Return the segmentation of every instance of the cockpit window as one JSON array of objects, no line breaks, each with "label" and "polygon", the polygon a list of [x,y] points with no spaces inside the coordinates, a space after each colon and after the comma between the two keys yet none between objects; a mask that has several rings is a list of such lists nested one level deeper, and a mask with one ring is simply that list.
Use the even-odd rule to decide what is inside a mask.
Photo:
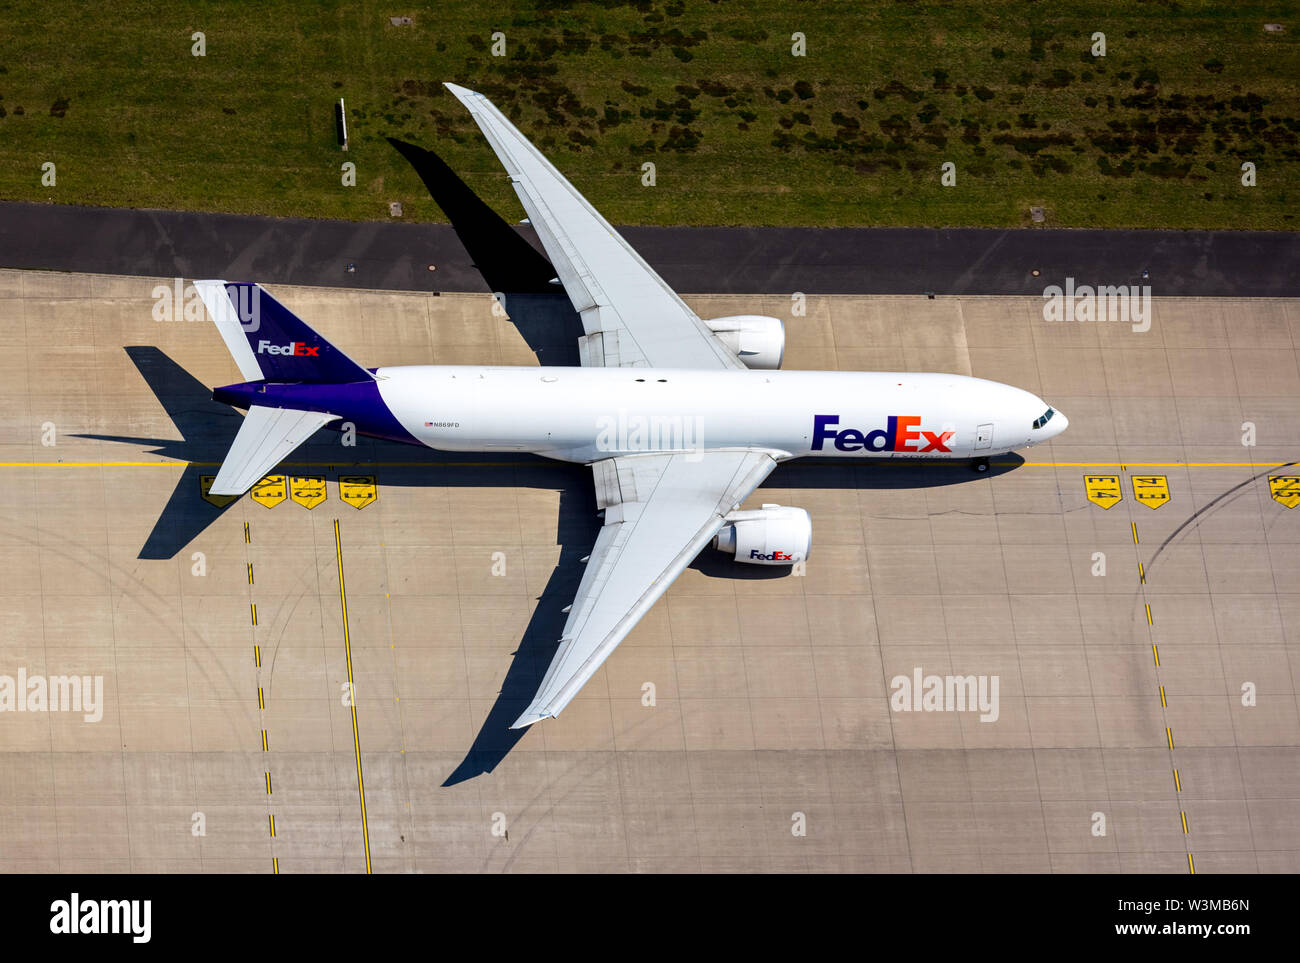
[{"label": "cockpit window", "polygon": [[1045,413],[1039,418],[1034,421],[1032,425],[1033,429],[1038,429],[1042,427],[1052,418],[1055,413],[1054,409],[1049,407]]}]

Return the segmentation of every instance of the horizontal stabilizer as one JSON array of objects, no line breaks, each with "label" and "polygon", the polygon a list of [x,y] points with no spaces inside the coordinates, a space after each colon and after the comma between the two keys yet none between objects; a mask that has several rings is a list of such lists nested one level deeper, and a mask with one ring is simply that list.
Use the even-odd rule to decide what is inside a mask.
[{"label": "horizontal stabilizer", "polygon": [[254,405],[250,408],[210,490],[213,495],[241,495],[320,428],[341,417],[331,413],[262,407]]}]

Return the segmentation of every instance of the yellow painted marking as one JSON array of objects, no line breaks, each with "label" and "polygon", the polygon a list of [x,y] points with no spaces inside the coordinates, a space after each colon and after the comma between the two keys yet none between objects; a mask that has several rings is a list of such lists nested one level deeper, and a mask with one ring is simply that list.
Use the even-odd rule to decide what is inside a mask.
[{"label": "yellow painted marking", "polygon": [[1084,475],[1086,499],[1104,509],[1108,509],[1122,500],[1122,492],[1119,475]]},{"label": "yellow painted marking", "polygon": [[1150,604],[1145,603],[1146,616],[1148,625],[1153,625]]},{"label": "yellow painted marking", "polygon": [[268,814],[269,817],[270,835],[273,839],[276,834],[275,829],[275,825],[274,814]]},{"label": "yellow painted marking", "polygon": [[362,509],[377,500],[377,488],[375,476],[371,475],[349,475],[339,477],[340,499],[358,509]]},{"label": "yellow painted marking", "polygon": [[343,624],[345,639],[345,647],[348,676],[351,710],[355,757],[357,768],[360,804],[363,827],[363,839],[367,874],[371,873],[371,860],[368,836],[368,824],[364,791],[363,767],[360,753],[359,736],[353,679],[353,671],[350,648],[350,633],[348,623],[344,573],[341,550],[341,540],[339,522],[335,518],[334,527]]},{"label": "yellow painted marking", "polygon": [[1171,751],[1174,747],[1174,742],[1171,728],[1167,726],[1166,729],[1168,746]]},{"label": "yellow painted marking", "polygon": [[327,488],[325,478],[321,476],[293,476],[290,480],[290,490],[292,499],[310,510],[323,502],[327,499]]},{"label": "yellow painted marking", "polygon": [[269,509],[274,508],[288,498],[288,490],[286,476],[282,475],[269,475],[256,482],[250,492],[250,497],[259,504]]},{"label": "yellow painted marking", "polygon": [[1139,561],[1139,568],[1140,580],[1141,584],[1145,584],[1145,572],[1143,563]]},{"label": "yellow painted marking", "polygon": [[1163,475],[1131,475],[1134,497],[1141,503],[1152,509],[1157,509],[1170,501],[1171,496],[1167,476]]},{"label": "yellow painted marking", "polygon": [[[1023,462],[1026,467],[1060,468],[1119,467],[1125,470],[1132,467],[1147,468],[1263,468],[1288,467],[1296,462],[1270,463],[1260,462],[1077,462]],[[1015,465],[1017,462],[990,462],[997,465]]]},{"label": "yellow painted marking", "polygon": [[[201,495],[205,500],[218,507],[224,507],[237,500],[238,496],[214,495],[210,494],[210,489],[215,479],[216,475],[200,475],[200,482]],[[61,464],[53,467],[96,467],[89,465],[81,466]]]},{"label": "yellow painted marking", "polygon": [[273,857],[273,874],[278,875],[278,857]]},{"label": "yellow painted marking", "polygon": [[244,540],[246,544],[251,543],[251,535],[250,526],[248,522],[244,522]]},{"label": "yellow painted marking", "polygon": [[256,603],[250,603],[251,615],[251,622],[253,626],[257,626],[257,620]]},{"label": "yellow painted marking", "polygon": [[1300,502],[1300,476],[1280,476],[1270,476],[1269,480],[1271,497],[1288,509],[1295,508]]},{"label": "yellow painted marking", "polygon": [[254,584],[253,568],[253,564],[251,562],[247,564],[247,569],[248,581],[250,585]]},{"label": "yellow painted marking", "polygon": [[259,686],[258,689],[259,709],[264,710],[265,706],[264,692],[263,687]]},{"label": "yellow painted marking", "polygon": [[[1140,462],[1132,463],[1110,462],[1033,462],[992,461],[992,465],[1055,469],[1133,467],[1148,468],[1291,468],[1296,462]],[[156,468],[219,467],[220,461],[197,461],[161,460],[155,461],[22,462],[0,462],[0,469],[101,468]],[[505,467],[538,469],[547,467],[544,462],[514,462],[496,461],[474,462],[431,461],[390,461],[365,463],[365,468],[466,468]],[[282,462],[287,467],[320,468],[333,469],[337,462],[311,461],[297,462]],[[881,466],[905,467],[905,461],[880,460]],[[954,458],[950,467],[966,467],[966,462]]]},{"label": "yellow painted marking", "polygon": [[1185,811],[1180,811],[1180,815],[1182,820],[1182,824],[1184,835],[1188,834],[1187,820]]},{"label": "yellow painted marking", "polygon": [[1107,510],[1122,499],[1122,491],[1118,475],[1084,475],[1086,496],[1088,500]]},{"label": "yellow painted marking", "polygon": [[271,775],[268,770],[265,774],[266,791],[268,795],[272,794],[272,788]]},{"label": "yellow painted marking", "polygon": [[254,646],[255,652],[255,666],[259,668],[261,667],[260,652],[260,648],[259,644]]},{"label": "yellow painted marking", "polygon": [[262,744],[262,748],[264,752],[269,751],[267,731],[266,729],[261,729]]},{"label": "yellow painted marking", "polygon": [[1181,784],[1178,769],[1175,768],[1173,772],[1174,772],[1175,783],[1177,792],[1181,792]]},{"label": "yellow painted marking", "polygon": [[1157,668],[1160,664],[1159,661],[1158,650],[1157,646],[1153,643],[1152,647],[1153,651],[1154,663]]},{"label": "yellow painted marking", "polygon": [[1164,686],[1160,684],[1159,688],[1162,707],[1167,708],[1167,702],[1165,690]]},{"label": "yellow painted marking", "polygon": [[1135,522],[1131,522],[1131,526],[1132,536],[1135,544],[1139,544],[1139,539],[1137,531]]},{"label": "yellow painted marking", "polygon": [[1194,862],[1192,854],[1188,854],[1189,869],[1191,874],[1195,876],[1195,869]]}]

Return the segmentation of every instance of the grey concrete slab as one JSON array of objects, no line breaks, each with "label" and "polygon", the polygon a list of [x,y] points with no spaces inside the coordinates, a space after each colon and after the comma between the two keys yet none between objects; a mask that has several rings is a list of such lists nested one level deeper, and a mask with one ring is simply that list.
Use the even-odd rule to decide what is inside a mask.
[{"label": "grey concrete slab", "polygon": [[[1273,500],[1268,481],[1300,453],[1295,431],[1297,306],[1286,301],[1157,300],[1150,333],[1045,323],[1035,298],[810,298],[804,327],[792,324],[791,364],[945,366],[1042,390],[1071,417],[1071,431],[1018,466],[975,477],[961,468],[779,469],[755,498],[803,505],[813,513],[817,548],[804,576],[770,580],[700,564],[678,581],[561,718],[513,735],[504,728],[546,667],[531,638],[548,633],[575,586],[591,507],[585,472],[521,459],[494,467],[369,442],[344,454],[327,437],[305,449],[326,479],[328,500],[310,510],[290,500],[269,509],[245,497],[222,512],[202,501],[185,461],[219,461],[223,413],[202,414],[189,444],[121,348],[154,344],[205,385],[237,377],[220,343],[204,325],[151,320],[152,279],[0,271],[2,334],[24,348],[4,361],[0,461],[10,498],[0,506],[0,673],[102,675],[105,713],[93,723],[74,713],[0,712],[0,863],[19,871],[272,872],[365,872],[367,846],[374,871],[1186,872],[1189,852],[1200,871],[1296,872],[1300,805],[1300,597],[1291,588],[1300,513]],[[359,357],[397,363],[442,359],[528,364],[532,356],[512,326],[492,319],[487,297],[283,288],[280,295]],[[998,679],[997,716],[900,695],[917,670],[957,686]],[[379,477],[379,500],[359,512],[340,501],[337,479],[355,459]],[[700,314],[782,309],[783,298],[690,297]],[[1106,511],[1085,497],[1084,475],[1116,475],[1123,498]],[[1133,476],[1164,476],[1171,498],[1154,510],[1134,498]],[[338,519],[345,567],[351,688],[332,523]],[[141,557],[159,527],[178,545],[172,558]],[[1257,445],[1243,446],[1243,420],[1255,420]],[[39,348],[53,330],[71,346]],[[362,825],[358,744],[368,817]]]}]

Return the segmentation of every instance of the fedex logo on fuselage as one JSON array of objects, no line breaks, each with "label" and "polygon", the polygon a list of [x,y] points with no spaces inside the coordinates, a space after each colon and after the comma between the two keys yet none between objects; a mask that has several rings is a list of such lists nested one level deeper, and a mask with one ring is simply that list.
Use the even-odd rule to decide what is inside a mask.
[{"label": "fedex logo on fuselage", "polygon": [[935,452],[951,453],[950,443],[955,431],[932,432],[920,430],[921,417],[917,416],[888,416],[886,427],[866,432],[851,428],[839,429],[839,415],[814,415],[811,451],[823,451],[825,442],[831,441],[837,451],[908,452],[916,453]]},{"label": "fedex logo on fuselage", "polygon": [[751,549],[750,558],[755,560],[772,561],[793,561],[792,554],[774,550],[773,552],[765,554],[756,549]]},{"label": "fedex logo on fuselage", "polygon": [[286,355],[319,357],[319,346],[309,346],[302,342],[294,342],[284,345],[276,345],[267,340],[259,340],[258,347],[258,353],[264,353],[274,355]]}]

